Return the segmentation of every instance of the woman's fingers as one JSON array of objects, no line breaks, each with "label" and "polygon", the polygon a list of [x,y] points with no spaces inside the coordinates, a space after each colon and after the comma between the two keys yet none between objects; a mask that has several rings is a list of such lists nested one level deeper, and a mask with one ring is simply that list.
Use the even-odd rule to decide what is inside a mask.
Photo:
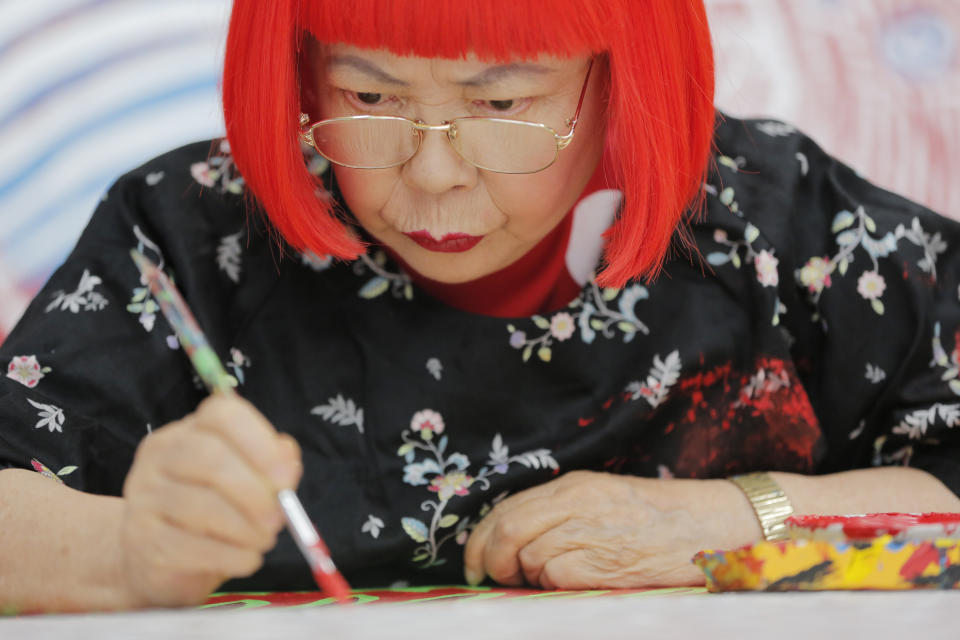
[{"label": "woman's fingers", "polygon": [[233,397],[214,397],[203,402],[196,412],[151,433],[139,446],[123,489],[126,510],[123,540],[126,575],[131,589],[143,596],[145,602],[166,605],[194,603],[227,578],[248,576],[261,566],[264,553],[274,546],[284,519],[276,497],[279,489],[296,487],[302,474],[301,451],[291,436],[279,434],[247,401]]},{"label": "woman's fingers", "polygon": [[223,497],[217,489],[197,484],[169,483],[162,492],[150,492],[144,496],[141,506],[178,528],[197,535],[222,541],[231,545],[266,552],[276,544],[276,536],[282,524],[278,509],[276,520],[254,522]]},{"label": "woman's fingers", "polygon": [[478,524],[468,540],[465,552],[465,574],[468,580],[474,579],[477,584],[486,574],[499,583],[514,586],[523,584],[524,578],[519,554],[521,550],[538,537],[567,521],[574,515],[554,498],[548,496],[524,499],[499,511],[500,504]]},{"label": "woman's fingers", "polygon": [[301,475],[299,448],[292,448],[289,441],[282,438],[268,421],[247,401],[238,397],[211,396],[203,401],[189,419],[196,427],[216,434],[233,447],[251,465],[273,481],[277,489],[295,488]]},{"label": "woman's fingers", "polygon": [[236,451],[215,434],[192,428],[189,424],[171,426],[171,433],[156,432],[157,440],[165,436],[170,441],[160,444],[170,450],[166,452],[167,462],[161,469],[163,475],[173,483],[181,483],[191,487],[207,487],[214,490],[237,510],[243,514],[250,523],[266,531],[273,531],[281,524],[282,516],[271,481],[256,469],[252,468]]}]

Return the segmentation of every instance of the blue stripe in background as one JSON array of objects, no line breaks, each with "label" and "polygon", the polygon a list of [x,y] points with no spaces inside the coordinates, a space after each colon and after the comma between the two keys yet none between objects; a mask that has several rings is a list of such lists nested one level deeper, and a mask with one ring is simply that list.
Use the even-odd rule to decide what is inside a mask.
[{"label": "blue stripe in background", "polygon": [[[110,68],[119,63],[124,63],[167,49],[174,50],[179,47],[209,41],[209,35],[204,29],[147,41],[134,46],[115,52],[84,67],[41,88],[14,107],[5,115],[0,115],[0,132],[14,124],[16,119],[70,88],[105,72],[109,72]],[[0,56],[0,64],[4,63]]]},{"label": "blue stripe in background", "polygon": [[[145,96],[111,111],[84,122],[77,122],[75,129],[76,133],[56,141],[39,152],[30,160],[26,161],[20,171],[5,183],[0,183],[0,201],[9,195],[48,163],[54,155],[64,150],[78,146],[107,128],[114,126],[116,121],[134,115],[139,112],[152,110],[177,99],[205,92],[216,92],[219,75],[207,75],[176,87],[151,95]],[[148,125],[148,119],[144,118],[144,126]]]}]

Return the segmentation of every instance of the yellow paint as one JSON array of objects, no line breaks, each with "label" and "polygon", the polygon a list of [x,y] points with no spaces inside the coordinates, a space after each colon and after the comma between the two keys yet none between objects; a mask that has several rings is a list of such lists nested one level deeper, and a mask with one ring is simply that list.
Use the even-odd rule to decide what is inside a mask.
[{"label": "yellow paint", "polygon": [[[712,591],[785,589],[794,590],[872,589],[897,590],[940,586],[935,584],[919,584],[915,582],[916,576],[901,576],[901,571],[911,558],[933,559],[917,576],[936,577],[951,567],[960,566],[960,541],[947,539],[938,540],[927,543],[893,544],[891,536],[882,536],[859,548],[846,544],[812,540],[799,540],[777,543],[763,542],[738,550],[723,552],[706,551],[698,553],[693,561],[707,575],[707,587]],[[826,563],[816,575],[805,574]]]}]

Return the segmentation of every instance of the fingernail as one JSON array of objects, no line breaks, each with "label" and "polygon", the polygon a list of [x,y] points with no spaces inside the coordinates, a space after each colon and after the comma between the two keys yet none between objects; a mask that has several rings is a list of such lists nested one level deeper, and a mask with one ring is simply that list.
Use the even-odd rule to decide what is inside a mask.
[{"label": "fingernail", "polygon": [[464,573],[467,584],[471,586],[477,586],[482,582],[484,578],[484,574],[470,569],[465,569]]}]

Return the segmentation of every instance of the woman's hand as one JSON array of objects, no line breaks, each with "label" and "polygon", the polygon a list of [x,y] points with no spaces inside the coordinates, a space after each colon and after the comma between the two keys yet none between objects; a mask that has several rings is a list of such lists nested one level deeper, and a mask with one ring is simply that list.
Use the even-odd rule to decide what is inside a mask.
[{"label": "woman's hand", "polygon": [[703,575],[691,562],[692,555],[704,548],[734,548],[761,538],[760,530],[749,504],[736,486],[726,480],[659,480],[576,470],[552,481],[517,494],[498,504],[478,525],[469,538],[465,552],[466,581],[476,584],[486,575],[503,584],[515,586],[527,583],[547,589],[630,588],[703,584]]},{"label": "woman's hand", "polygon": [[121,536],[124,576],[136,602],[144,606],[181,606],[201,603],[209,593],[228,578],[250,576],[262,565],[263,554],[274,546],[284,519],[275,494],[281,488],[296,488],[302,472],[300,449],[292,437],[278,433],[254,407],[240,398],[213,397],[202,402],[197,411],[148,435],[138,448],[123,491],[125,505]]}]

